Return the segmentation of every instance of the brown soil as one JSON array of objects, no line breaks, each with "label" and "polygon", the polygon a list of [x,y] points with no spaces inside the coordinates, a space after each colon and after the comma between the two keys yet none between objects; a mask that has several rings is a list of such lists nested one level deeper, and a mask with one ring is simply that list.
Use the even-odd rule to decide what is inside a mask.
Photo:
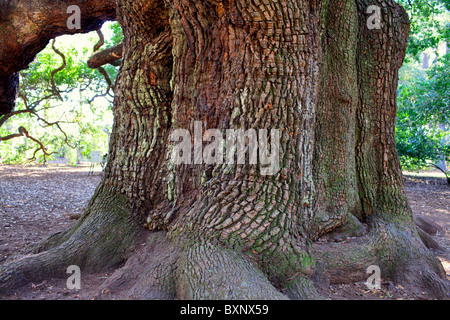
[{"label": "brown soil", "polygon": [[[82,213],[101,178],[101,171],[97,168],[94,175],[88,176],[88,167],[49,166],[3,166],[0,169],[0,265],[16,252],[30,244],[43,239],[50,234],[66,228]],[[443,249],[436,253],[442,262],[448,275],[450,275],[450,187],[443,178],[416,178],[405,176],[408,195],[412,209],[417,216],[422,216],[432,220],[446,231],[433,237]],[[103,281],[112,274],[113,270],[97,274],[82,274],[82,290],[69,290],[66,286],[67,279],[52,279],[39,283],[32,283],[0,298],[10,300],[20,299],[33,300],[67,300],[92,299]],[[427,295],[408,292],[402,287],[389,282],[384,282],[381,290],[370,291],[363,283],[330,286],[325,290],[320,290],[323,297],[331,299],[350,299],[354,300],[377,299],[401,300],[405,299],[427,299]]]}]

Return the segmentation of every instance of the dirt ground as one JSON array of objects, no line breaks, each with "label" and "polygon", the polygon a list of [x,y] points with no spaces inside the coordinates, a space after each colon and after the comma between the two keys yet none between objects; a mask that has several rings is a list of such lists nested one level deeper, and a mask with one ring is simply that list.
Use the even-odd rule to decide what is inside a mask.
[{"label": "dirt ground", "polygon": [[[65,229],[82,213],[101,178],[101,171],[98,167],[92,175],[88,176],[89,167],[47,166],[35,166],[29,167],[0,165],[0,265],[6,261],[13,253],[30,244],[38,241],[55,232]],[[415,215],[425,217],[437,223],[444,231],[433,237],[443,250],[436,253],[450,278],[450,187],[443,178],[420,178],[412,176],[405,176],[409,200]],[[32,283],[11,293],[7,296],[0,296],[0,300],[88,300],[94,297],[100,284],[113,273],[113,269],[99,274],[82,274],[81,290],[69,290],[66,285],[67,279],[53,279],[38,283]],[[358,283],[342,285],[334,285],[320,292],[325,298],[334,300],[342,299],[359,300],[427,300],[427,295],[408,292],[402,286],[384,281],[381,290],[368,290],[364,283]]]}]

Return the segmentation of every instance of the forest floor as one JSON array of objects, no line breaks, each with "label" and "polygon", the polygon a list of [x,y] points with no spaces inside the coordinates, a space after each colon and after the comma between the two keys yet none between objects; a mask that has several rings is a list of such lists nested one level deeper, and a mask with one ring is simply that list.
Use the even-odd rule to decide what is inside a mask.
[{"label": "forest floor", "polygon": [[[0,265],[16,252],[28,245],[38,241],[55,232],[63,230],[73,223],[83,212],[101,179],[101,170],[97,167],[93,175],[88,176],[89,167],[51,166],[12,166],[0,165]],[[405,175],[406,186],[409,200],[415,216],[422,216],[435,222],[446,231],[433,237],[443,250],[436,253],[450,278],[450,187],[438,173],[422,175]],[[53,279],[37,283],[32,283],[11,293],[7,296],[0,296],[0,300],[86,300],[94,297],[100,284],[115,271],[111,271],[95,274],[82,274],[81,290],[69,290],[66,286],[67,279]],[[383,282],[381,290],[368,290],[364,283],[359,283],[331,286],[325,290],[321,290],[321,294],[327,299],[366,300],[425,300],[429,298],[425,293],[409,292],[401,286],[388,282]]]}]

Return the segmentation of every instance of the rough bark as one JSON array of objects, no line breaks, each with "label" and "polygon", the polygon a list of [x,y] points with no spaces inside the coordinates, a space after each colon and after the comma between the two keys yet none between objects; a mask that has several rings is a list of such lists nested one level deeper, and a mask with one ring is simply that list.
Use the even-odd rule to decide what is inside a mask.
[{"label": "rough bark", "polygon": [[320,96],[317,109],[316,118],[314,161],[313,162],[316,191],[315,201],[316,211],[312,237],[316,238],[339,228],[343,229],[347,228],[346,236],[360,235],[365,229],[357,223],[356,218],[362,220],[362,212],[358,192],[355,150],[356,140],[356,113],[358,102],[358,81],[356,61],[357,57],[358,31],[358,11],[355,1],[340,1],[330,0],[323,16],[322,55],[322,62]]},{"label": "rough bark", "polygon": [[[385,275],[410,286],[426,287],[435,293],[444,289],[439,295],[447,297],[449,293],[444,270],[439,261],[425,246],[418,235],[407,199],[400,165],[395,142],[395,120],[397,112],[396,100],[397,96],[398,71],[403,62],[409,31],[409,23],[405,10],[391,1],[370,1],[358,1],[360,13],[370,5],[376,5],[382,8],[382,25],[380,30],[369,30],[363,15],[359,15],[358,69],[359,101],[357,116],[358,139],[357,146],[357,168],[359,175],[359,186],[364,213],[371,223],[373,243],[376,251],[377,260]],[[430,287],[429,274],[436,279],[435,286]]]},{"label": "rough bark", "polygon": [[0,292],[5,292],[32,282],[41,281],[47,278],[64,276],[68,267],[72,265],[76,265],[86,272],[93,272],[119,265],[128,259],[140,237],[140,229],[130,217],[123,199],[119,199],[109,190],[99,187],[91,201],[88,208],[82,218],[68,230],[52,235],[47,239],[28,248],[17,257],[5,265],[0,266]]},{"label": "rough bark", "polygon": [[[319,299],[314,284],[364,280],[368,265],[379,264],[384,278],[407,283],[442,298],[449,292],[441,264],[424,245],[415,227],[406,198],[394,140],[397,76],[405,53],[409,24],[404,10],[390,0],[267,1],[117,0],[117,18],[124,30],[123,61],[115,89],[114,120],[108,163],[101,183],[83,218],[72,228],[39,244],[25,256],[0,268],[0,292],[39,277],[48,277],[70,264],[78,264],[89,271],[127,261],[103,286],[98,298],[189,299]],[[177,129],[196,130],[195,121],[200,121],[203,130],[254,129],[280,129],[280,168],[272,175],[264,175],[259,165],[239,165],[213,164],[177,165],[172,161],[170,133]],[[363,237],[344,245],[312,245],[313,241],[333,233]],[[383,11],[382,29],[368,31],[366,9],[371,4],[379,5]]]}]

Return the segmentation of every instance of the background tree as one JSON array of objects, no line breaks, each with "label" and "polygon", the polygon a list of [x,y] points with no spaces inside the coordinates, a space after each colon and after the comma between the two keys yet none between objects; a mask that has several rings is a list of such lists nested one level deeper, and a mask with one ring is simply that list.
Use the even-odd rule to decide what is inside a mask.
[{"label": "background tree", "polygon": [[[54,235],[29,249],[26,255],[0,267],[0,291],[5,292],[16,286],[65,273],[68,265],[79,265],[86,273],[126,262],[104,285],[112,297],[199,299],[203,298],[306,299],[319,297],[314,285],[365,279],[368,266],[376,264],[381,268],[384,279],[391,279],[409,288],[423,290],[442,298],[450,292],[442,265],[422,242],[407,202],[395,140],[396,99],[398,72],[405,56],[410,23],[404,10],[391,0],[269,1],[118,0],[118,1],[73,1],[83,12],[83,31],[112,17],[111,6],[117,9],[116,18],[124,29],[123,60],[115,87],[113,128],[111,136],[109,161],[102,180],[83,217],[69,229]],[[175,129],[194,130],[194,121],[201,121],[204,129],[280,129],[280,169],[271,176],[262,175],[259,165],[177,165],[171,161],[172,149],[170,134]],[[32,10],[23,2],[15,3],[0,28],[9,35],[12,28],[27,41],[8,41],[4,35],[0,39],[0,69],[5,80],[24,68],[52,37],[66,32],[64,2],[51,3],[34,0]],[[315,240],[331,232],[350,232],[361,236],[345,243],[314,244]],[[382,14],[381,29],[369,29],[367,9],[371,5],[379,6]],[[4,90],[1,110],[11,109],[9,90]],[[36,15],[43,18],[30,21]]]},{"label": "background tree", "polygon": [[[63,45],[68,41],[63,39],[59,49],[57,43],[51,43],[41,52],[37,56],[29,68],[20,72],[20,85],[16,109],[12,112],[3,115],[0,120],[0,153],[4,162],[11,163],[24,162],[30,159],[44,161],[66,156],[70,158],[72,148],[81,149],[87,158],[92,148],[101,149],[102,153],[107,153],[108,137],[112,123],[112,116],[111,107],[113,94],[112,85],[117,75],[118,68],[110,64],[98,69],[89,68],[86,63],[92,54],[94,47],[112,48],[122,41],[121,27],[117,24],[108,24],[105,31],[109,31],[109,39],[104,39],[103,33],[99,30],[101,44],[96,36],[78,37],[77,41],[86,41],[83,46]],[[27,137],[15,133],[20,126],[28,129],[39,143],[30,142]],[[19,141],[11,138],[25,137]]]},{"label": "background tree", "polygon": [[450,147],[446,138],[449,134],[448,129],[450,122],[450,71],[449,56],[448,54],[441,59],[427,72],[425,77],[418,76],[403,82],[399,88],[399,110],[396,130],[397,138],[397,144],[402,165],[405,168],[416,170],[430,165],[430,161],[435,163],[443,158],[448,160],[450,156]]},{"label": "background tree", "polygon": [[450,6],[448,1],[437,1],[425,2],[417,0],[402,2],[408,12],[412,22],[410,39],[407,51],[407,58],[408,62],[402,69],[400,73],[399,100],[398,99],[399,108],[396,131],[397,144],[401,162],[403,169],[416,170],[422,169],[433,164],[437,168],[447,174],[444,160],[448,160],[448,137],[450,133],[448,129],[449,92],[448,79],[449,60],[447,55],[450,31]]},{"label": "background tree", "polygon": [[450,2],[447,0],[433,0],[429,1],[419,0],[399,0],[398,2],[403,6],[408,13],[411,21],[411,32],[407,49],[407,60],[418,59],[425,50],[431,48],[436,51],[438,46],[442,41],[450,42],[449,20],[443,22],[439,17],[443,14],[447,14],[450,9]]}]

